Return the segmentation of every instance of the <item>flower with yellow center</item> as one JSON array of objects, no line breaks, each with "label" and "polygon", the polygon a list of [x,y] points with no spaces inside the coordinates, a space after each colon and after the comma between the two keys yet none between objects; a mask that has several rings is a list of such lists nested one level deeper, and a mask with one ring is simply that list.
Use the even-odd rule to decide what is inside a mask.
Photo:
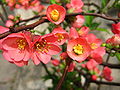
[{"label": "flower with yellow center", "polygon": [[91,43],[90,45],[92,49],[94,49],[98,48],[96,44],[97,43]]},{"label": "flower with yellow center", "polygon": [[73,49],[74,53],[78,55],[83,54],[83,46],[79,44],[78,44],[74,46]]},{"label": "flower with yellow center", "polygon": [[64,40],[64,36],[62,34],[58,33],[54,34],[58,37],[58,42],[60,42],[63,38]]},{"label": "flower with yellow center", "polygon": [[24,39],[20,39],[18,40],[17,41],[19,51],[20,50],[24,50],[24,49],[27,44],[25,40]]},{"label": "flower with yellow center", "polygon": [[55,9],[51,11],[50,16],[53,21],[58,21],[58,20],[60,16],[60,14],[58,10]]}]

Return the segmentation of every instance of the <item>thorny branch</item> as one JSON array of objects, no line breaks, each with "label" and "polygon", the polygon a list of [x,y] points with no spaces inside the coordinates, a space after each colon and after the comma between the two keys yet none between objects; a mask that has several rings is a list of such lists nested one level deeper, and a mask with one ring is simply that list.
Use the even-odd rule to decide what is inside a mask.
[{"label": "thorny branch", "polygon": [[[23,26],[15,27],[16,28],[13,27],[9,29],[11,30],[2,34],[0,34],[0,39],[1,39],[7,36],[12,33],[16,33],[21,31],[31,29],[39,25],[40,24],[45,22],[49,20],[44,19],[42,20],[40,20],[32,24]],[[89,16],[93,16],[100,17],[107,20],[114,21],[116,24],[120,19],[120,18],[116,18],[108,17],[107,16],[95,13],[74,13],[70,14],[67,14],[66,17],[80,15]],[[47,15],[42,15],[40,16],[41,15],[33,17],[32,18],[20,21],[19,23],[22,22],[24,22],[35,19],[39,17],[44,17]]]}]

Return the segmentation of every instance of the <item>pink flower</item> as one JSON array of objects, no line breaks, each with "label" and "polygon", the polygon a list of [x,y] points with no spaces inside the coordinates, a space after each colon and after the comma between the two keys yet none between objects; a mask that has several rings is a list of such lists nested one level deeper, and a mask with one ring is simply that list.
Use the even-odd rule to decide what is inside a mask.
[{"label": "pink flower", "polygon": [[102,74],[103,78],[107,80],[108,81],[112,81],[113,79],[113,77],[111,75],[111,69],[107,67],[104,67]]},{"label": "pink flower", "polygon": [[3,49],[4,53],[3,51],[3,57],[4,55],[5,59],[12,63],[13,63],[19,66],[27,65],[28,61],[30,58],[31,53],[30,49],[29,45],[30,47],[30,40],[29,36],[28,36],[23,33],[14,33],[8,36],[2,41]]},{"label": "pink flower", "polygon": [[76,19],[72,24],[72,26],[76,28],[80,28],[84,23],[85,19],[84,21],[84,16],[80,15],[78,15],[77,14]]},{"label": "pink flower", "polygon": [[56,27],[58,28],[54,28],[53,32],[52,32],[57,38],[56,44],[61,45],[65,43],[65,42],[69,37],[68,33],[64,30],[63,31],[62,27]]},{"label": "pink flower", "polygon": [[118,24],[112,24],[112,32],[115,34],[120,34],[120,22],[116,23]]},{"label": "pink flower", "polygon": [[84,38],[82,38],[80,37],[75,39],[69,40],[67,47],[67,52],[69,56],[70,57],[74,60],[79,61],[77,62],[82,62],[83,61],[89,56],[91,51],[91,47],[90,46]]},{"label": "pink flower", "polygon": [[69,38],[71,39],[75,39],[79,37],[79,35],[75,28],[73,27],[71,27],[70,30]]},{"label": "pink flower", "polygon": [[71,0],[71,4],[70,2],[72,8],[74,9],[74,12],[82,12],[82,8],[84,4],[81,0]]},{"label": "pink flower", "polygon": [[8,27],[13,26],[14,25],[13,21],[9,20],[7,20],[5,26]]},{"label": "pink flower", "polygon": [[102,45],[102,40],[97,38],[94,34],[91,33],[91,34],[86,35],[86,39],[90,45],[93,50],[99,47],[100,47],[101,43]]},{"label": "pink flower", "polygon": [[91,79],[92,77],[92,80],[97,80],[97,76],[96,75],[92,75]]},{"label": "pink flower", "polygon": [[75,65],[75,63],[74,62],[70,63],[70,66],[68,68],[68,72],[70,72],[74,71]]},{"label": "pink flower", "polygon": [[54,66],[58,66],[60,63],[60,61],[55,59],[51,61]]},{"label": "pink flower", "polygon": [[59,24],[64,20],[66,12],[65,8],[59,5],[55,4],[48,6],[46,14],[49,21],[51,21],[51,22],[56,24],[57,26]]},{"label": "pink flower", "polygon": [[78,32],[79,36],[86,36],[90,30],[88,27],[84,26],[85,27],[81,27],[81,28]]},{"label": "pink flower", "polygon": [[[7,27],[0,26],[0,34],[4,33],[5,32],[9,31],[9,28],[5,28]],[[6,38],[4,38],[0,40],[0,49],[2,49],[2,41]]]},{"label": "pink flower", "polygon": [[38,65],[40,62],[41,61],[45,64],[49,62],[51,59],[51,55],[55,55],[59,53],[61,50],[56,44],[53,43],[58,39],[52,34],[47,34],[43,36],[35,36],[34,39],[35,37],[33,44],[31,45],[32,51],[32,59],[34,63],[34,64]]},{"label": "pink flower", "polygon": [[15,18],[13,15],[9,15],[8,18],[12,20]]},{"label": "pink flower", "polygon": [[105,56],[105,47],[100,47],[96,49],[91,52],[90,57],[96,61],[97,63],[101,64],[103,62],[103,58],[102,58],[104,54]]},{"label": "pink flower", "polygon": [[67,52],[62,52],[60,55],[60,59],[63,60],[64,60],[69,57],[68,56]]},{"label": "pink flower", "polygon": [[89,70],[93,70],[98,64],[94,59],[90,59],[86,64],[86,66],[88,69]]},{"label": "pink flower", "polygon": [[120,45],[120,34],[114,34],[116,35],[112,36],[112,38],[109,38],[106,42],[111,44],[114,45]]}]

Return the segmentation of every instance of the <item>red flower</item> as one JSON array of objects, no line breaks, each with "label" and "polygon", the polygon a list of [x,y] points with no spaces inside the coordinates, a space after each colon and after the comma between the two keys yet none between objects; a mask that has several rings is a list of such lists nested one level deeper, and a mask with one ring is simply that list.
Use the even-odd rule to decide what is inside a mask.
[{"label": "red flower", "polygon": [[108,81],[112,81],[113,79],[113,77],[111,75],[111,69],[107,67],[104,67],[102,74],[103,78],[107,80]]},{"label": "red flower", "polygon": [[27,34],[21,33],[14,33],[8,36],[2,41],[3,49],[4,53],[3,51],[3,57],[4,55],[5,59],[12,63],[13,63],[19,66],[27,65],[28,61],[30,58],[31,53],[30,49],[29,45],[30,47],[30,40],[29,36],[25,35]]},{"label": "red flower", "polygon": [[88,69],[89,70],[93,70],[98,64],[94,59],[90,59],[86,64],[86,65]]},{"label": "red flower", "polygon": [[60,61],[55,59],[51,61],[54,66],[58,66],[60,63]]},{"label": "red flower", "polygon": [[35,36],[34,39],[35,37],[33,44],[31,45],[32,49],[32,57],[31,57],[34,63],[34,64],[38,65],[40,62],[41,61],[46,64],[47,63],[50,61],[51,57],[51,55],[55,55],[59,53],[61,50],[56,44],[52,44],[57,40],[56,37],[52,34],[47,34],[43,36]]},{"label": "red flower", "polygon": [[90,30],[88,27],[85,26],[81,28],[78,32],[79,36],[86,36]]},{"label": "red flower", "polygon": [[84,16],[80,15],[78,15],[77,14],[76,19],[72,24],[72,26],[76,28],[80,28],[84,23],[85,19],[84,21]]},{"label": "red flower", "polygon": [[118,24],[112,24],[112,32],[115,34],[120,34],[120,22],[116,23]]},{"label": "red flower", "polygon": [[68,72],[72,72],[74,69],[76,64],[73,62],[71,62],[69,67],[68,68]]},{"label": "red flower", "polygon": [[114,34],[116,35],[112,36],[112,38],[109,38],[106,42],[111,44],[114,45],[120,45],[120,34]]},{"label": "red flower", "polygon": [[51,21],[51,22],[56,24],[57,26],[59,24],[64,20],[66,12],[65,8],[59,5],[55,4],[48,6],[46,14],[49,21]]},{"label": "red flower", "polygon": [[64,30],[63,31],[62,27],[56,27],[58,28],[54,28],[53,32],[52,32],[57,38],[56,44],[61,45],[65,43],[65,42],[69,37],[68,33]]},{"label": "red flower", "polygon": [[85,39],[80,37],[79,38],[73,39],[68,42],[67,48],[67,52],[70,57],[75,60],[79,62],[84,61],[89,55],[91,51],[91,49],[89,45]]}]

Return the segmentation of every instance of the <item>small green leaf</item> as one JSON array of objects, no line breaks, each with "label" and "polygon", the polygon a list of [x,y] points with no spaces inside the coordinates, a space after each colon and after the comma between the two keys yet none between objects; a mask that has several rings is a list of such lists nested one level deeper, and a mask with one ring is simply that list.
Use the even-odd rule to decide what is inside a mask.
[{"label": "small green leaf", "polygon": [[117,58],[120,62],[120,53],[117,52],[116,55]]},{"label": "small green leaf", "polygon": [[105,32],[110,33],[107,29],[103,28],[97,28],[96,30]]},{"label": "small green leaf", "polygon": [[107,3],[107,0],[101,0],[101,3],[103,5],[101,5],[103,9],[106,5]]}]

